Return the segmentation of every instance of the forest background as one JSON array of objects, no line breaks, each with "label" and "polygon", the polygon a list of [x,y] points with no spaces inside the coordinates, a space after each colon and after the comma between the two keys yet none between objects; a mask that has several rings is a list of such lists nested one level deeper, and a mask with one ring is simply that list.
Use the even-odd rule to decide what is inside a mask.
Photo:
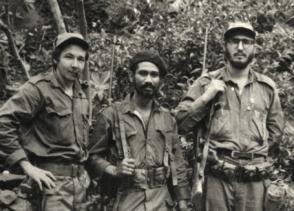
[{"label": "forest background", "polygon": [[[277,83],[286,120],[285,135],[281,144],[272,151],[276,161],[275,166],[277,176],[287,180],[291,180],[294,166],[294,50],[294,1],[290,0],[154,0],[24,0],[0,0],[0,99],[2,103],[30,77],[39,73],[48,71],[52,64],[51,55],[54,39],[58,33],[66,31],[71,32],[79,31],[86,36],[90,44],[90,56],[87,68],[89,72],[84,78],[89,80],[89,96],[93,104],[93,120],[99,110],[113,101],[120,100],[131,90],[128,79],[128,64],[129,58],[139,51],[145,49],[158,51],[168,63],[169,71],[160,89],[159,100],[164,107],[172,109],[177,105],[193,80],[197,79],[203,71],[211,71],[224,66],[223,51],[223,34],[228,22],[237,20],[250,21],[258,33],[256,45],[256,59],[253,65],[254,69],[269,76]],[[189,143],[183,143],[183,147],[189,148]]]}]

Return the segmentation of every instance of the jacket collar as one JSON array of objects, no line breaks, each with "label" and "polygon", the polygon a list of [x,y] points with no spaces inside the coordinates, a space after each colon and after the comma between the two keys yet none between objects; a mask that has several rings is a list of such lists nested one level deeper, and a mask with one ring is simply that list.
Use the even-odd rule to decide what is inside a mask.
[{"label": "jacket collar", "polygon": [[[76,79],[73,85],[73,97],[76,98],[86,98],[85,94],[80,84],[78,79]],[[63,88],[62,86],[58,80],[56,76],[56,74],[54,70],[50,73],[49,78],[50,76],[50,82],[52,87],[61,89],[63,92]]]},{"label": "jacket collar", "polygon": [[[135,93],[130,93],[132,94],[128,94],[122,102],[122,107],[121,105],[122,113],[129,113],[129,112],[133,113],[135,111],[135,107],[133,99],[133,94]],[[156,100],[153,99],[152,102],[152,112],[159,111],[160,111],[161,108],[159,104]]]},{"label": "jacket collar", "polygon": [[[229,68],[224,67],[223,71],[221,71],[220,78],[222,80],[225,82],[230,82],[234,83],[234,81],[233,81],[230,73],[228,69]],[[258,79],[256,74],[255,71],[253,71],[250,67],[248,74],[248,80],[247,84],[249,84],[256,81]]]}]

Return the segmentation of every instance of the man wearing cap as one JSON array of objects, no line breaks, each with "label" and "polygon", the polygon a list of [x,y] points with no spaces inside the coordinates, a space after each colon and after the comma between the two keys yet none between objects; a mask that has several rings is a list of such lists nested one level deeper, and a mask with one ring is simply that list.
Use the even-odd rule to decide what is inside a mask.
[{"label": "man wearing cap", "polygon": [[176,114],[179,125],[179,130],[183,133],[201,131],[200,140],[209,150],[203,152],[209,158],[206,167],[205,196],[205,210],[216,211],[262,211],[265,191],[264,180],[268,175],[268,168],[270,164],[268,160],[268,153],[271,146],[279,142],[282,135],[283,125],[283,115],[275,83],[268,77],[252,70],[250,66],[254,57],[255,49],[255,32],[249,23],[237,22],[230,24],[224,35],[225,47],[225,66],[217,71],[211,72],[197,79],[189,89],[183,100],[176,109]]},{"label": "man wearing cap", "polygon": [[171,210],[174,205],[167,186],[170,180],[175,200],[179,202],[179,206],[180,210],[187,210],[186,202],[189,198],[189,191],[186,173],[186,168],[182,153],[178,142],[177,129],[175,121],[169,112],[159,106],[155,99],[161,80],[166,73],[166,65],[162,58],[155,53],[147,51],[136,53],[130,62],[131,78],[134,88],[134,92],[127,96],[124,101],[120,103],[115,103],[101,112],[94,126],[93,134],[90,139],[91,150],[90,151],[90,162],[93,170],[100,174],[104,174],[119,180],[119,185],[113,210],[118,211],[159,211]]},{"label": "man wearing cap", "polygon": [[89,45],[79,33],[64,33],[59,35],[56,39],[52,57],[53,59],[53,71],[46,74],[41,74],[33,77],[20,88],[19,92],[10,98],[3,106],[0,111],[0,152],[2,160],[11,171],[19,167],[28,177],[32,182],[34,200],[40,204],[35,205],[35,210],[41,211],[74,210],[86,210],[83,205],[85,197],[85,191],[89,184],[89,178],[84,168],[84,164],[88,157],[88,153],[87,149],[88,139],[87,100],[78,79],[84,69],[88,54],[87,52]]}]

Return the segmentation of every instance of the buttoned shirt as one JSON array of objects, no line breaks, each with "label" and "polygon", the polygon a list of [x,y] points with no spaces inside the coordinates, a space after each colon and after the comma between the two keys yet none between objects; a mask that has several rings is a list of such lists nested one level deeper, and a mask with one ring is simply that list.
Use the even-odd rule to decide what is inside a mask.
[{"label": "buttoned shirt", "polygon": [[61,162],[82,162],[86,160],[88,156],[87,148],[88,140],[87,100],[78,82],[74,82],[74,92],[72,98],[67,95],[63,90],[55,75],[55,71],[48,74],[44,74],[33,77],[21,87],[17,94],[11,97],[2,107],[0,111],[0,153],[8,165],[13,165],[23,159],[35,159],[40,161]]},{"label": "buttoned shirt", "polygon": [[[232,79],[226,68],[223,68],[202,77],[195,81],[188,91],[186,96],[176,109],[176,115],[179,122],[180,131],[184,133],[195,130],[200,127],[204,126],[206,134],[209,136],[211,148],[222,148],[237,151],[258,153],[264,155],[268,154],[269,145],[281,139],[284,123],[283,115],[277,90],[274,82],[266,76],[250,70],[248,80],[241,94],[238,86]],[[200,96],[204,93],[212,78],[223,80],[226,86],[223,94],[218,94],[214,100],[207,104],[201,100]],[[211,127],[210,132],[208,132],[208,122],[211,117]],[[193,108],[190,104],[195,100]]]},{"label": "buttoned shirt", "polygon": [[[148,123],[144,123],[140,115],[135,109],[132,99],[129,95],[121,104],[122,119],[125,129],[126,140],[130,153],[130,157],[135,160],[136,169],[147,169],[151,167],[160,167],[171,164],[164,162],[164,155],[166,150],[168,150],[170,158],[175,162],[176,168],[176,176],[178,180],[178,186],[186,188],[188,185],[186,167],[182,152],[178,140],[177,128],[175,120],[168,111],[167,111],[154,102]],[[114,165],[123,158],[119,158],[120,144],[120,135],[116,133],[115,117],[116,113],[113,105],[104,110],[98,117],[93,129],[93,133],[90,139],[90,159],[93,168],[100,172],[105,172],[105,170],[110,164]],[[106,158],[110,156],[110,160]]]}]

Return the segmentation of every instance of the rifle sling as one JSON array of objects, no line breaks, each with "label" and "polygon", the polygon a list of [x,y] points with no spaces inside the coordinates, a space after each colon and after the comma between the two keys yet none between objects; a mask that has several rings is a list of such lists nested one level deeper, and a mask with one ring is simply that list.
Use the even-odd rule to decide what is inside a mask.
[{"label": "rifle sling", "polygon": [[208,125],[207,129],[207,133],[204,144],[203,150],[203,154],[200,165],[199,170],[199,176],[204,177],[204,173],[206,164],[209,151],[210,134],[211,130],[212,120],[215,112],[215,108],[214,105],[217,100],[218,96],[216,96],[212,102],[211,108],[210,109]]},{"label": "rifle sling", "polygon": [[118,119],[118,123],[120,136],[121,145],[123,153],[124,158],[130,158],[130,154],[126,139],[125,127],[124,124],[122,116],[122,112],[121,114],[119,107],[119,104],[115,104],[115,108],[117,115]]}]

